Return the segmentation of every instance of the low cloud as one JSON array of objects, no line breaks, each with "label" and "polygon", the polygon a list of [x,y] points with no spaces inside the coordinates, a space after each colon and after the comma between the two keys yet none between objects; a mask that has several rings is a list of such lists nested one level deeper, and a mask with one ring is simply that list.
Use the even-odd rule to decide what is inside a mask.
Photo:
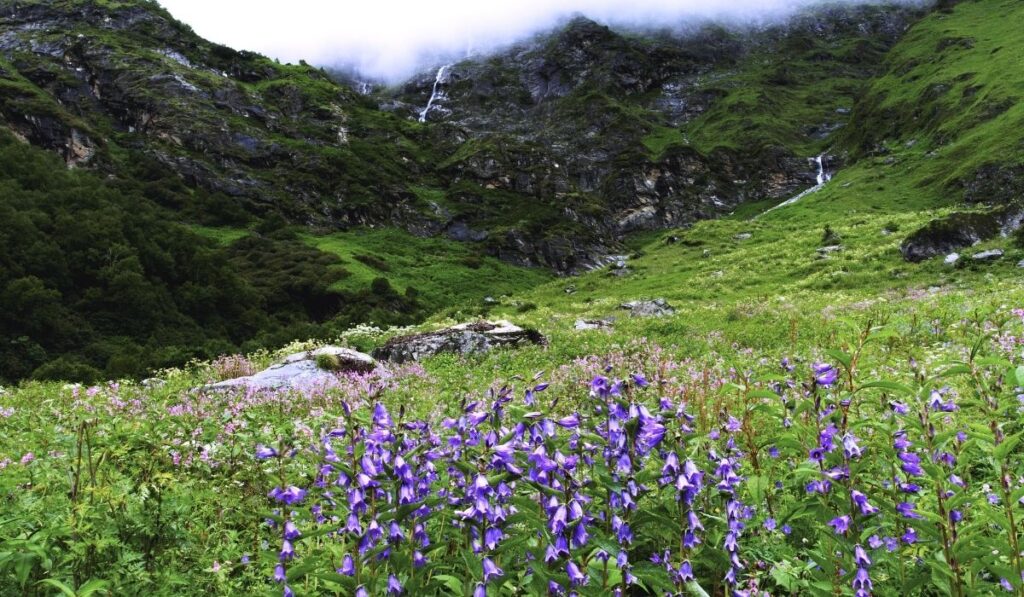
[{"label": "low cloud", "polygon": [[[160,0],[163,6],[208,39],[232,47],[257,51],[289,63],[304,59],[316,65],[351,67],[372,78],[395,82],[443,60],[485,52],[551,27],[577,12],[605,24],[632,27],[673,27],[707,19],[747,22],[765,22],[787,17],[822,0],[437,0],[418,2],[395,0]],[[873,0],[846,0],[842,3],[873,3]]]}]

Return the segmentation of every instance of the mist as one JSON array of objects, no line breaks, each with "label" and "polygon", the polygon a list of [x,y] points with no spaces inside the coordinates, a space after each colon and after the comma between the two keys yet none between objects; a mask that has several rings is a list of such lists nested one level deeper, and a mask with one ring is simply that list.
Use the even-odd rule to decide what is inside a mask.
[{"label": "mist", "polygon": [[[177,18],[189,24],[200,35],[215,42],[239,49],[256,51],[285,62],[305,61],[319,66],[344,68],[357,71],[366,78],[392,83],[445,61],[487,52],[549,28],[576,13],[614,27],[675,27],[701,21],[718,20],[747,24],[763,24],[780,20],[822,0],[437,0],[418,2],[397,0],[159,0]],[[841,0],[847,4],[879,3],[875,0]],[[918,0],[907,0],[903,3],[922,3]]]}]

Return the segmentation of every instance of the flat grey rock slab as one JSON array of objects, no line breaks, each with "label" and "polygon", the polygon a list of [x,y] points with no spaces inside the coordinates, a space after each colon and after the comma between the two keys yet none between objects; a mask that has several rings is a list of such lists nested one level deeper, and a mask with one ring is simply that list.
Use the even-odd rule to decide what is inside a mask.
[{"label": "flat grey rock slab", "polygon": [[[332,346],[326,346],[315,350],[297,353],[287,356],[280,362],[256,374],[232,379],[204,386],[200,389],[206,391],[228,391],[241,388],[258,391],[296,390],[300,391],[330,388],[340,384],[338,373],[366,373],[374,370],[378,363],[369,355],[347,348]],[[317,357],[332,356],[337,366],[333,370],[322,369],[317,363]]]},{"label": "flat grey rock slab", "polygon": [[580,331],[604,329],[602,330],[610,330],[613,326],[614,321],[610,319],[591,320],[583,319],[575,320],[574,329]]},{"label": "flat grey rock slab", "polygon": [[997,260],[1003,257],[1004,251],[997,249],[993,249],[980,252],[973,255],[972,259],[976,261],[992,261]]}]

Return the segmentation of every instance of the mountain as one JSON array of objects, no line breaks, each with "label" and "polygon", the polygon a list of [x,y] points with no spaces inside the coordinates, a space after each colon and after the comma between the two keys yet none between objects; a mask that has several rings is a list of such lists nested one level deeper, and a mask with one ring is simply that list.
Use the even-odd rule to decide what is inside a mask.
[{"label": "mountain", "polygon": [[[821,8],[785,24],[757,30],[729,30],[711,25],[687,32],[617,32],[580,16],[561,28],[490,57],[445,66],[436,78],[440,95],[425,116],[432,126],[433,143],[444,156],[435,171],[447,185],[446,199],[453,218],[479,219],[482,204],[494,215],[480,225],[492,232],[490,250],[517,263],[546,265],[568,272],[601,260],[626,233],[675,227],[729,213],[743,202],[785,198],[814,183],[817,169],[807,160],[831,147],[831,134],[845,124],[858,91],[879,71],[886,52],[919,14],[905,9],[872,6]],[[435,77],[429,73],[402,86],[386,107],[409,117],[427,103]],[[529,218],[543,233],[516,224]],[[839,166],[841,154],[827,159],[830,169]]]},{"label": "mountain", "polygon": [[[67,163],[121,174],[139,162],[173,172],[203,196],[167,199],[165,205],[207,223],[237,225],[273,212],[299,224],[335,229],[359,225],[393,225],[422,236],[444,234],[457,240],[483,239],[480,250],[514,263],[574,271],[601,261],[627,232],[672,226],[725,213],[748,199],[784,198],[814,180],[807,158],[825,149],[827,134],[843,124],[858,89],[877,71],[884,55],[918,13],[894,7],[827,8],[765,30],[735,31],[709,26],[687,33],[618,33],[582,17],[500,54],[447,67],[435,87],[435,72],[416,78],[385,97],[361,95],[310,66],[279,65],[263,57],[207,43],[152,2],[9,2],[2,14],[3,117],[17,136],[59,153]],[[426,125],[415,121],[435,89],[443,97],[427,112]]]},{"label": "mountain", "polygon": [[[933,255],[1019,226],[1022,183],[1020,35],[1014,28],[1015,2],[988,0],[923,8],[884,4],[816,6],[783,23],[758,28],[705,25],[657,30],[614,30],[581,16],[493,54],[439,66],[394,87],[363,84],[305,64],[289,65],[205,41],[154,2],[139,0],[20,0],[0,5],[0,180],[7,189],[0,232],[6,258],[0,261],[2,377],[113,378],[297,338],[335,334],[355,323],[410,324],[437,313],[461,317],[487,310],[483,298],[526,290],[551,276],[578,273],[618,260],[648,234],[686,229],[703,220],[753,217],[808,190],[852,209],[937,211],[900,235],[907,256]],[[984,214],[983,234],[963,233],[949,207],[960,204]],[[820,188],[819,183],[841,172],[850,180]]]}]

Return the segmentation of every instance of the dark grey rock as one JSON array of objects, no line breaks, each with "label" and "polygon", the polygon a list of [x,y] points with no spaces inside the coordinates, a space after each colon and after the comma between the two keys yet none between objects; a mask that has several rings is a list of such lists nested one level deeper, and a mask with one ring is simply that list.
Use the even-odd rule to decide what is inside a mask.
[{"label": "dark grey rock", "polygon": [[958,213],[946,217],[934,220],[905,239],[900,248],[905,261],[918,262],[940,255],[947,255],[960,249],[994,237],[999,233],[1001,228],[999,218],[992,214]]},{"label": "dark grey rock", "polygon": [[658,298],[650,301],[633,301],[622,304],[620,308],[629,311],[632,317],[660,317],[675,314],[675,309],[662,298]]},{"label": "dark grey rock", "polygon": [[478,242],[486,240],[489,234],[485,231],[475,230],[470,228],[466,222],[460,221],[454,221],[448,227],[446,234],[450,239],[461,242]]},{"label": "dark grey rock", "polygon": [[474,323],[466,323],[433,332],[398,337],[390,340],[373,352],[374,357],[389,362],[400,363],[418,360],[443,353],[450,353],[465,355],[487,352],[497,347],[516,347],[528,344],[546,345],[546,338],[535,330],[521,328],[507,321],[482,321]]}]

